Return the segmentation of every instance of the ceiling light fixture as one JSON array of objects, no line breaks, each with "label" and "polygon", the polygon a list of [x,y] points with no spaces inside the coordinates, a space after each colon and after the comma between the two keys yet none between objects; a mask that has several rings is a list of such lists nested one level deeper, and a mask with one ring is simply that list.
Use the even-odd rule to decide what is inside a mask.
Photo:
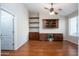
[{"label": "ceiling light fixture", "polygon": [[51,14],[49,15],[54,15],[56,13],[53,11],[49,13]]},{"label": "ceiling light fixture", "polygon": [[[51,3],[51,8],[50,9],[46,7],[44,7],[44,9],[49,10],[51,16],[52,15],[58,15],[58,12],[56,12],[54,6],[53,8],[53,3]],[[58,9],[60,11],[63,9]]]}]

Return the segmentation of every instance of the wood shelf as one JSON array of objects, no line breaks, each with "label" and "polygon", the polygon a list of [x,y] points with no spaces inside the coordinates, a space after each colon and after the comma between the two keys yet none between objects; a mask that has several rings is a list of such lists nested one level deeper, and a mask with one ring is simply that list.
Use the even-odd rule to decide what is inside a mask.
[{"label": "wood shelf", "polygon": [[39,22],[28,22],[31,24],[39,24]]},{"label": "wood shelf", "polygon": [[35,16],[37,17],[29,17],[29,29],[31,32],[35,32],[36,31],[37,33],[37,29],[39,33],[39,17]]},{"label": "wood shelf", "polygon": [[29,17],[29,19],[39,19],[39,17]]},{"label": "wood shelf", "polygon": [[28,27],[31,28],[40,28],[38,27]]}]

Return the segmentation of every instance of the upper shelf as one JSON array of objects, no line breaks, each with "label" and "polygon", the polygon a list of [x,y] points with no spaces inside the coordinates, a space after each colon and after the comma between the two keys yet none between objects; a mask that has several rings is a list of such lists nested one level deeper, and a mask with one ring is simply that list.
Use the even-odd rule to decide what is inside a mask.
[{"label": "upper shelf", "polygon": [[39,17],[29,17],[29,19],[39,19]]},{"label": "upper shelf", "polygon": [[40,22],[28,22],[31,24],[38,24]]}]

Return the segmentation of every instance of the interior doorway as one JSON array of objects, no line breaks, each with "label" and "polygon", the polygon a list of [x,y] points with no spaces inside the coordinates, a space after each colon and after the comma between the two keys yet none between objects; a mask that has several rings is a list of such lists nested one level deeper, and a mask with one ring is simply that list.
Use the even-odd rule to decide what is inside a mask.
[{"label": "interior doorway", "polygon": [[3,9],[1,9],[1,50],[14,50],[14,15],[13,15],[9,12]]}]

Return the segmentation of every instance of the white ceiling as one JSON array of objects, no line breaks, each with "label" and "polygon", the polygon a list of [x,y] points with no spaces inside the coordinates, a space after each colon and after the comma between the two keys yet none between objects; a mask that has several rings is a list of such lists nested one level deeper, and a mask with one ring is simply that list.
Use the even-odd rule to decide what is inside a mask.
[{"label": "white ceiling", "polygon": [[[73,12],[77,11],[78,9],[78,4],[76,3],[54,3],[55,12],[56,11],[60,14],[58,15],[65,16],[71,14]],[[40,10],[45,10],[44,7],[50,8],[50,6],[51,8],[50,3],[27,3],[25,4],[26,6],[29,10],[29,12],[40,12]],[[59,8],[63,9],[60,11],[58,11]]]}]

